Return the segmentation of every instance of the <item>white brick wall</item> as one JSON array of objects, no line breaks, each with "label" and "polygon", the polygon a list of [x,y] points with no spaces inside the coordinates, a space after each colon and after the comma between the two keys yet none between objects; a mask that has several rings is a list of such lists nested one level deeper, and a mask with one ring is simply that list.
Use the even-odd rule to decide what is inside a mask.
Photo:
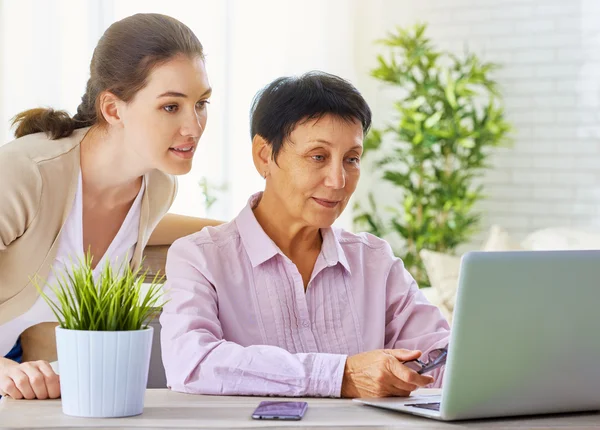
[{"label": "white brick wall", "polygon": [[[419,22],[429,22],[429,35],[438,47],[462,53],[465,45],[487,60],[501,63],[504,67],[496,75],[504,94],[508,118],[516,127],[514,147],[498,150],[493,159],[495,166],[483,179],[489,199],[479,206],[484,214],[483,230],[493,223],[501,224],[519,239],[534,229],[553,226],[600,227],[600,0],[428,0],[381,0],[373,4],[377,11],[370,13],[375,22],[361,37],[381,38],[387,30]],[[376,124],[389,119],[392,96],[383,86],[370,84],[365,79],[360,86],[367,86],[367,94],[374,108]],[[372,47],[365,57],[374,55]]]}]

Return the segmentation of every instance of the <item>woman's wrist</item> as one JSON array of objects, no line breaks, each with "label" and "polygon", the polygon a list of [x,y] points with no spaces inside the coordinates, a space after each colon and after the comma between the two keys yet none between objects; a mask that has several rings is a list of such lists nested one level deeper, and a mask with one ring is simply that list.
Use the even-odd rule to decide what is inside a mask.
[{"label": "woman's wrist", "polygon": [[352,372],[350,368],[347,359],[346,361],[343,374],[341,389],[341,394],[340,392],[342,398],[351,398],[358,397],[357,391],[351,376]]},{"label": "woman's wrist", "polygon": [[1,359],[0,357],[0,370],[10,367],[19,365],[19,363],[13,360],[2,357]]}]

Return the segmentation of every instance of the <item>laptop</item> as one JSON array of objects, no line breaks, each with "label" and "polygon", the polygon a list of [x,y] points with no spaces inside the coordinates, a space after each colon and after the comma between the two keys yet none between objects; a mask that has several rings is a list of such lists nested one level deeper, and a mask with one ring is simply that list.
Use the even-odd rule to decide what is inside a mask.
[{"label": "laptop", "polygon": [[414,395],[406,398],[354,399],[360,403],[446,421],[539,414],[576,412],[600,410],[600,250],[572,251],[471,252],[462,257],[449,351],[444,373],[441,396]]}]

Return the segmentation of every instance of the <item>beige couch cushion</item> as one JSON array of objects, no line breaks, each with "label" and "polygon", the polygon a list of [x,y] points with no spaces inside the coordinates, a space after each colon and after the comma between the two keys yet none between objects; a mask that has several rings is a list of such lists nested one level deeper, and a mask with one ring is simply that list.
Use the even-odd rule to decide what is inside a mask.
[{"label": "beige couch cushion", "polygon": [[491,252],[496,251],[516,251],[525,249],[518,242],[511,238],[509,234],[506,230],[501,227],[497,225],[493,225],[490,229],[487,240],[483,243],[482,251],[487,251]]},{"label": "beige couch cushion", "polygon": [[450,323],[454,307],[456,288],[459,273],[460,263],[460,257],[428,250],[422,250],[420,254],[432,287],[423,290],[432,290],[432,293],[425,293],[429,301],[436,305]]},{"label": "beige couch cushion", "polygon": [[527,236],[522,243],[523,247],[529,250],[579,250],[600,249],[600,232],[591,230],[579,230],[568,228],[548,228],[535,231]]}]

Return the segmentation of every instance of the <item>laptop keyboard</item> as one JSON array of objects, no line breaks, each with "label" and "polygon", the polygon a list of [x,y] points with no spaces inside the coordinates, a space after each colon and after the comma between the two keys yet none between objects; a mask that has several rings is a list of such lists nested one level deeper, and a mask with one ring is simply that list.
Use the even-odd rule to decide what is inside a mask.
[{"label": "laptop keyboard", "polygon": [[412,404],[408,404],[405,406],[411,406],[417,408],[439,411],[440,409],[440,403],[438,402],[436,403],[428,403]]}]

